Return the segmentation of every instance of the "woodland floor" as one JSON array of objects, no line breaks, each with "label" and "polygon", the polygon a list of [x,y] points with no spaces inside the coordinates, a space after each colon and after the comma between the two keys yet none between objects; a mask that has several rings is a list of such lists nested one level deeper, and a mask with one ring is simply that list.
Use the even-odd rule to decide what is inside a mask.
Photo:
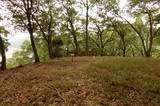
[{"label": "woodland floor", "polygon": [[72,63],[71,58],[67,58],[55,59],[45,62],[30,64],[0,72],[0,106],[35,106],[160,106],[160,61],[155,59],[137,58],[108,57],[75,57]]}]

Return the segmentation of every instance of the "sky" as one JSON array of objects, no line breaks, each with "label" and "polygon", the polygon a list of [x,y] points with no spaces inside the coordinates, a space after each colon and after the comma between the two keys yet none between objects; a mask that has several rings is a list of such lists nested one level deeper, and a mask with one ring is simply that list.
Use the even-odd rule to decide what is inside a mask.
[{"label": "sky", "polygon": [[31,40],[29,38],[29,34],[28,33],[18,32],[19,33],[15,33],[15,35],[8,35],[8,37],[7,37],[11,45],[10,45],[6,54],[7,58],[11,58],[13,53],[18,50],[19,50],[22,43],[26,40]]},{"label": "sky", "polygon": [[[7,58],[11,58],[13,53],[18,50],[20,49],[20,47],[25,40],[30,40],[29,38],[29,34],[26,32],[22,32],[18,30],[14,31],[16,30],[12,27],[11,27],[10,23],[6,20],[2,21],[4,22],[0,22],[0,25],[2,25],[6,26],[6,29],[10,31],[10,33],[7,38],[9,41],[11,45],[10,45],[6,54]],[[127,0],[120,0],[119,6],[122,8],[125,8],[123,7],[127,4]],[[0,15],[6,14],[6,11],[1,9],[0,11]],[[0,7],[1,6],[4,4],[0,3]]]}]

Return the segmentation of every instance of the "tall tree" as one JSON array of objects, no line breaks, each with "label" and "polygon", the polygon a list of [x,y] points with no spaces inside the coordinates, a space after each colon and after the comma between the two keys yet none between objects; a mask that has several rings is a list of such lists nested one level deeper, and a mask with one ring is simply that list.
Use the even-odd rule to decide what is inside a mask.
[{"label": "tall tree", "polygon": [[126,48],[127,50],[126,45],[126,40],[125,39],[126,33],[125,29],[126,31],[125,27],[126,29],[126,25],[122,23],[119,21],[120,22],[116,21],[118,22],[111,21],[112,23],[112,25],[114,29],[118,34],[121,40],[123,45],[123,50],[122,48],[123,52],[123,57],[127,56],[126,55]]},{"label": "tall tree", "polygon": [[[158,27],[157,19],[156,18],[158,14],[159,16],[159,7],[160,9],[159,5],[160,3],[158,1],[154,0],[153,1],[147,0],[129,0],[130,2],[130,10],[132,11],[129,13],[136,17],[136,20],[134,24],[133,24],[126,19],[120,16],[120,17],[128,23],[133,29],[139,37],[141,41],[144,53],[146,57],[151,57],[152,55],[152,48],[155,37],[156,38],[158,31],[159,33],[160,27]],[[144,19],[145,21],[141,20]]]},{"label": "tall tree", "polygon": [[77,29],[79,29],[75,27],[76,21],[75,23],[76,19],[77,11],[76,11],[74,7],[73,7],[76,2],[75,0],[70,0],[64,1],[62,0],[61,5],[62,3],[63,8],[65,9],[64,18],[67,24],[65,25],[66,27],[73,37],[74,42],[75,46],[75,50],[76,48],[75,52],[77,56],[80,54],[80,49],[78,41],[78,37],[77,34],[78,36]]},{"label": "tall tree", "polygon": [[96,37],[90,36],[90,38],[100,50],[100,55],[103,56],[105,55],[104,50],[108,43],[112,41],[113,41],[113,35],[114,33],[112,29],[111,31],[111,26],[106,24],[108,22],[104,19],[99,20],[97,19],[93,19],[93,18],[91,19],[93,23],[92,24],[96,25],[94,26],[93,26],[92,30],[94,31],[91,31],[95,33],[92,35],[96,35]]},{"label": "tall tree", "polygon": [[[118,11],[117,6],[117,4],[118,0],[108,0],[110,1],[102,0],[89,0],[90,5],[89,6],[90,9],[94,9],[96,10],[92,12],[96,14],[94,15],[90,15],[90,20],[88,21],[93,21],[91,28],[93,27],[97,27],[95,28],[94,28],[93,32],[96,31],[96,34],[98,38],[97,39],[97,40],[94,40],[90,37],[95,43],[97,42],[96,46],[97,45],[100,48],[102,57],[104,54],[104,49],[108,43],[112,41],[113,39],[113,34],[114,34],[110,24],[110,20],[111,20],[108,14],[113,14],[111,13],[116,12]],[[100,42],[99,45],[97,41],[101,41]],[[85,7],[87,7],[86,3],[85,5],[84,3]]]},{"label": "tall tree", "polygon": [[19,0],[21,1],[17,0],[2,0],[7,3],[5,4],[7,5],[9,10],[12,14],[12,16],[14,20],[15,24],[16,24],[22,28],[25,29],[27,29],[28,33],[29,31],[30,36],[31,44],[33,51],[35,59],[35,62],[39,62],[40,61],[39,58],[37,51],[37,50],[34,40],[34,34],[33,34],[35,29],[35,25],[33,24],[35,24],[33,18],[34,14],[36,13],[38,8],[37,7],[37,2],[39,1],[35,0]]},{"label": "tall tree", "polygon": [[95,3],[99,0],[82,0],[81,3],[84,7],[85,9],[85,55],[88,56],[89,54],[89,24],[90,20],[89,19],[90,15],[89,12],[92,7],[93,7],[94,3]]},{"label": "tall tree", "polygon": [[89,18],[89,2],[90,1],[86,0],[86,56],[90,55],[89,54],[89,36],[88,32]]},{"label": "tall tree", "polygon": [[50,59],[54,58],[54,54],[53,47],[54,49],[53,45],[54,47],[53,43],[54,35],[56,34],[55,31],[56,27],[58,23],[56,21],[57,18],[58,20],[57,16],[59,11],[57,10],[59,9],[54,6],[56,5],[55,2],[52,0],[48,1],[41,1],[39,5],[40,7],[39,11],[38,9],[38,13],[34,18],[34,19],[39,27],[39,29],[41,33],[40,35],[43,35],[43,37],[47,43],[48,51]]}]

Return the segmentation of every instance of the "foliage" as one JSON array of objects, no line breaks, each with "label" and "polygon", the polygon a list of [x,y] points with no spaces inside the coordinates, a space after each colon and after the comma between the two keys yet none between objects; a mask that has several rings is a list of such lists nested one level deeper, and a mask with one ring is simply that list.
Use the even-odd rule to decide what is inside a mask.
[{"label": "foliage", "polygon": [[[1,39],[3,39],[6,51],[8,50],[8,46],[11,44],[8,42],[8,38],[7,40],[6,37],[9,33],[4,27],[5,26],[0,26],[0,35],[1,35],[5,36]],[[1,44],[0,46],[1,48]],[[0,50],[1,50],[1,49],[0,48]]]},{"label": "foliage", "polygon": [[[18,66],[25,65],[23,64],[33,63],[34,61],[34,57],[32,51],[31,45],[29,41],[24,41],[22,45],[21,46],[20,50],[17,51],[13,53],[12,58],[7,59],[8,64],[8,68],[12,68]],[[35,40],[38,48],[37,47],[37,51],[41,54],[39,56],[41,61],[44,61],[48,59],[48,54],[47,50],[46,45],[41,37],[41,41],[40,38],[36,38]]]},{"label": "foliage", "polygon": [[63,46],[63,42],[61,38],[60,37],[56,37],[53,41],[54,49],[53,48],[54,52],[54,56],[57,57],[61,57],[65,54],[61,53],[64,51],[63,50],[61,47]]},{"label": "foliage", "polygon": [[[90,55],[101,56],[141,56],[158,58],[160,57],[159,40],[160,29],[159,25],[160,19],[159,8],[159,2],[156,0],[128,0],[128,4],[123,7],[125,8],[120,8],[119,4],[120,0],[61,0],[33,0],[33,2],[29,0],[30,4],[32,2],[31,10],[28,8],[30,12],[26,12],[25,4],[26,2],[14,0],[2,0],[6,5],[12,14],[10,18],[15,25],[22,30],[28,30],[29,26],[28,27],[30,21],[30,27],[31,27],[30,31],[32,32],[31,43],[24,43],[21,48],[22,49],[13,55],[13,56],[20,59],[20,60],[12,58],[14,62],[8,62],[17,65],[33,62],[33,54],[31,51],[37,48],[40,60],[43,61],[47,60],[48,58],[52,59],[56,57],[66,57],[70,56],[70,52],[74,52],[78,56]],[[35,41],[35,47],[32,47]],[[29,22],[28,18],[31,17]],[[86,53],[87,50],[90,53]],[[30,45],[32,45],[31,49]]]}]

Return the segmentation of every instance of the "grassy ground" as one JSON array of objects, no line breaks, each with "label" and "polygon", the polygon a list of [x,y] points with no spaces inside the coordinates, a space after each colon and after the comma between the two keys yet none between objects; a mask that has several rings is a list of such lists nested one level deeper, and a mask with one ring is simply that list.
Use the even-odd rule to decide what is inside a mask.
[{"label": "grassy ground", "polygon": [[142,105],[147,106],[160,106],[160,61],[158,60],[153,59],[137,58],[127,58],[115,57],[111,57],[109,58],[105,58],[102,62],[96,63],[91,65],[87,70],[89,76],[92,80],[94,84],[93,87],[99,91],[101,97],[105,98],[101,103],[104,105],[124,105],[129,106],[127,105],[136,106]]},{"label": "grassy ground", "polygon": [[0,105],[4,105],[8,106],[12,105],[18,106],[26,105],[33,106],[31,105],[39,106],[43,105],[60,106],[119,106],[159,106],[160,102],[160,60],[141,58],[133,58],[111,57],[77,57],[72,64],[71,58],[56,59],[41,63],[35,64],[26,65],[22,67],[18,67],[14,69],[11,69],[5,72],[0,72]]}]

